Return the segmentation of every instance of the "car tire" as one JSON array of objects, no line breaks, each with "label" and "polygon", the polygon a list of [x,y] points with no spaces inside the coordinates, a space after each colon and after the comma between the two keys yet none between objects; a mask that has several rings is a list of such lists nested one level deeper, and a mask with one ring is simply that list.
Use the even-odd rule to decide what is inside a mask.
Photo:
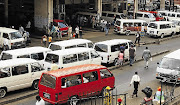
[{"label": "car tire", "polygon": [[6,97],[5,96],[7,92],[5,88],[0,88],[0,98]]},{"label": "car tire", "polygon": [[78,97],[76,96],[72,96],[69,98],[68,105],[76,105],[78,102]]},{"label": "car tire", "polygon": [[38,87],[39,80],[35,80],[32,85],[32,88],[36,90],[40,89]]},{"label": "car tire", "polygon": [[130,32],[128,31],[127,30],[125,34],[128,36],[129,36]]},{"label": "car tire", "polygon": [[114,66],[117,66],[118,65],[118,61],[117,57],[114,61]]}]

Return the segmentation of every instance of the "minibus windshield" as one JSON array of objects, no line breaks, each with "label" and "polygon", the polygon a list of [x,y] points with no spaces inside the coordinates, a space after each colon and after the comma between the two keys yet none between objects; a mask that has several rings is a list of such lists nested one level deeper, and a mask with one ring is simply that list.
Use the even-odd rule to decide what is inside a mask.
[{"label": "minibus windshield", "polygon": [[53,75],[43,74],[41,79],[40,84],[50,88],[55,88],[56,84],[56,77],[52,76]]},{"label": "minibus windshield", "polygon": [[163,58],[159,66],[161,68],[175,70],[180,70],[180,66],[179,63],[180,65],[180,60],[178,59],[168,58],[164,57],[166,58]]},{"label": "minibus windshield", "polygon": [[12,32],[11,34],[10,32],[11,38],[11,39],[15,39],[22,38],[22,35],[18,32]]},{"label": "minibus windshield", "polygon": [[102,44],[98,44],[96,45],[95,46],[95,50],[101,52],[107,52],[108,48],[107,50],[107,45]]}]

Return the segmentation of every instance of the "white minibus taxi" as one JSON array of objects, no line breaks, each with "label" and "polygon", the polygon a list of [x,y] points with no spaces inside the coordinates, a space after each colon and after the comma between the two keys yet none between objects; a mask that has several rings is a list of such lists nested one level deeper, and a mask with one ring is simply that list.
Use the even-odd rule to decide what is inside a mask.
[{"label": "white minibus taxi", "polygon": [[139,19],[144,20],[148,23],[153,21],[157,21],[156,20],[155,16],[151,13],[145,12],[137,12],[135,13],[136,19]]},{"label": "white minibus taxi", "polygon": [[14,59],[19,58],[29,58],[37,60],[40,64],[42,64],[44,60],[46,53],[51,51],[51,49],[39,46],[35,46],[37,47],[31,47],[18,49],[3,51],[2,52],[0,56],[0,60]]},{"label": "white minibus taxi", "polygon": [[156,72],[156,77],[157,79],[161,79],[163,83],[164,82],[171,83],[176,83],[176,80],[178,85],[180,82],[180,49],[179,49],[175,51],[171,53],[170,53],[163,57],[158,66],[156,70],[157,74]]},{"label": "white minibus taxi", "polygon": [[168,18],[171,22],[173,19],[180,19],[180,13],[176,12],[169,12],[168,14]]},{"label": "white minibus taxi", "polygon": [[180,33],[180,18],[171,20],[172,21],[175,26],[176,24],[176,32],[179,33]]},{"label": "white minibus taxi", "polygon": [[102,11],[102,15],[101,18],[111,23],[113,23],[113,22],[116,16],[117,19],[121,19],[125,18],[124,14],[122,13],[114,12],[106,11]]},{"label": "white minibus taxi", "polygon": [[147,35],[156,37],[160,37],[163,38],[164,36],[173,35],[176,33],[176,27],[177,26],[173,25],[173,22],[167,21],[155,21],[157,22],[153,22],[149,23],[148,27],[147,28]]},{"label": "white minibus taxi", "polygon": [[119,34],[126,34],[127,35],[132,34],[136,34],[138,30],[139,31],[143,31],[142,30],[146,31],[147,29],[147,25],[149,25],[145,22],[147,21],[136,19],[117,19],[114,26],[114,32],[115,32]]},{"label": "white minibus taxi", "polygon": [[48,48],[52,50],[53,51],[57,50],[61,50],[71,48],[80,47],[93,48],[93,44],[92,41],[85,39],[70,39],[72,40],[67,40],[55,42],[51,43]]},{"label": "white minibus taxi", "polygon": [[44,73],[45,71],[45,69],[35,60],[28,58],[20,58],[18,59],[12,59],[8,60],[0,61],[0,98],[5,97],[6,93],[12,91],[22,89],[24,88],[31,87],[31,85],[34,89],[38,89],[38,82],[43,71]]},{"label": "white minibus taxi", "polygon": [[69,48],[71,49],[58,50],[50,52],[48,52],[44,60],[44,64],[43,64],[45,68],[49,70],[51,67],[52,61],[53,61],[57,64],[59,68],[64,68],[78,65],[87,64],[101,64],[101,58],[95,50],[91,48]]},{"label": "white minibus taxi", "polygon": [[94,44],[94,48],[101,57],[102,59],[102,61],[100,62],[108,64],[113,63],[116,65],[118,60],[118,55],[120,51],[120,46],[123,45],[125,47],[124,56],[127,61],[129,58],[129,50],[130,46],[134,46],[134,47],[136,51],[136,48],[132,41],[131,40],[123,39],[114,39],[112,40],[108,40],[100,42],[98,42]]}]

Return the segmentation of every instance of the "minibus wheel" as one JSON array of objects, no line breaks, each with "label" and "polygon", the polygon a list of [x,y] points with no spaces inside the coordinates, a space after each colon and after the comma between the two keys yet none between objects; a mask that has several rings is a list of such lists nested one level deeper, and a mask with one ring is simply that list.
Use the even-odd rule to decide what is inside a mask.
[{"label": "minibus wheel", "polygon": [[0,98],[6,97],[5,96],[7,92],[6,91],[6,90],[7,89],[1,88],[0,89]]},{"label": "minibus wheel", "polygon": [[36,80],[35,80],[32,85],[32,88],[36,90],[38,90],[38,82],[40,81]]},{"label": "minibus wheel", "polygon": [[72,96],[69,98],[68,105],[76,105],[78,103],[78,99],[77,96]]},{"label": "minibus wheel", "polygon": [[114,66],[118,65],[118,60],[117,57],[114,61]]},{"label": "minibus wheel", "polygon": [[128,36],[129,36],[130,32],[128,31],[127,30],[125,34]]}]

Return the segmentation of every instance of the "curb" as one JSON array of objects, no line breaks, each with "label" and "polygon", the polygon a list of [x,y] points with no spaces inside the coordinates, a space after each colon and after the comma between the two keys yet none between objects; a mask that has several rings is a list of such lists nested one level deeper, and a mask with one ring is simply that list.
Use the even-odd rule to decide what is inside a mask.
[{"label": "curb", "polygon": [[[152,58],[153,57],[166,53],[167,53],[170,51],[168,50],[163,50],[165,51],[157,52],[154,54],[152,54]],[[135,59],[137,60],[133,63],[137,63],[144,60],[143,58],[139,58],[141,59]],[[119,68],[120,67],[112,66],[114,67],[110,67],[107,69],[112,70]],[[121,67],[129,65],[129,62],[127,62]]]}]

